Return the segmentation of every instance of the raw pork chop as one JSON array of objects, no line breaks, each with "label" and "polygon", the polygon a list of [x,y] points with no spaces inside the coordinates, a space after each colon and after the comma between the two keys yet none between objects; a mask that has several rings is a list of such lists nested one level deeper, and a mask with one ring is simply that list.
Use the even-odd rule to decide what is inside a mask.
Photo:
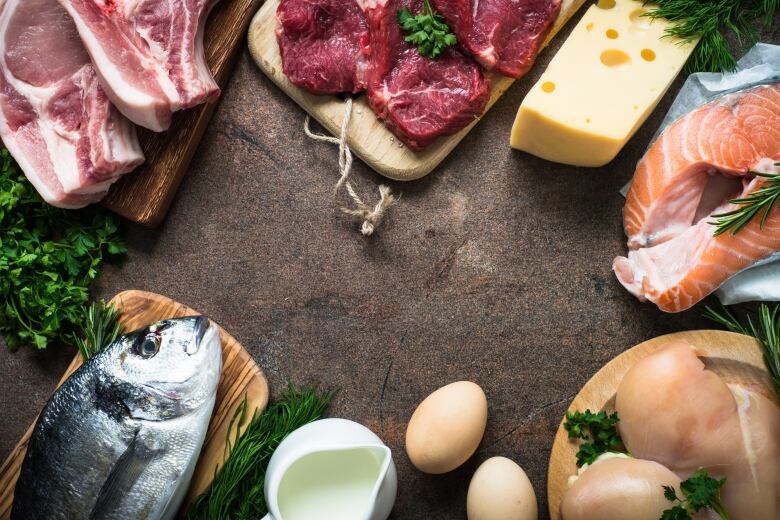
[{"label": "raw pork chop", "polygon": [[101,88],[71,19],[56,0],[0,0],[0,136],[28,178],[45,200],[54,205],[67,208],[81,207],[101,199],[112,182],[141,163],[143,157],[136,138],[135,127],[112,106]]},{"label": "raw pork chop", "polygon": [[355,0],[282,0],[277,10],[278,27],[276,32],[282,58],[284,73],[291,82],[316,94],[335,94],[345,92],[357,93],[365,89],[365,70],[367,65],[369,37],[367,21],[362,9]]},{"label": "raw pork chop", "polygon": [[450,47],[434,60],[421,56],[415,47],[405,41],[397,19],[397,12],[405,6],[415,13],[421,10],[422,0],[367,0],[365,6],[371,35],[368,98],[370,106],[387,127],[412,149],[420,150],[440,136],[453,134],[464,128],[482,114],[489,98],[490,84],[477,63]]},{"label": "raw pork chop", "polygon": [[169,127],[173,112],[216,99],[219,95],[219,89],[206,64],[203,43],[204,24],[209,12],[217,0],[58,0],[75,20],[78,31],[94,64],[104,89],[120,111],[135,123],[155,131],[163,131]]},{"label": "raw pork chop", "polygon": [[560,10],[561,0],[432,0],[435,8],[446,20],[456,35],[460,44],[479,62],[488,70],[493,70],[507,76],[517,78],[525,74],[531,67]]},{"label": "raw pork chop", "polygon": [[[736,209],[727,199],[748,197],[764,186],[765,180],[752,174],[756,170],[767,172],[780,171],[773,163],[780,160],[780,83],[724,96],[687,114],[668,127],[640,161],[624,209],[624,227],[628,238],[629,254],[614,261],[614,269],[619,281],[639,299],[652,301],[663,311],[678,312],[689,308],[714,291],[733,275],[780,251],[780,209],[773,209],[762,230],[760,224],[763,211],[736,235],[728,232],[715,237],[711,216]],[[729,182],[734,184],[729,193]]]}]

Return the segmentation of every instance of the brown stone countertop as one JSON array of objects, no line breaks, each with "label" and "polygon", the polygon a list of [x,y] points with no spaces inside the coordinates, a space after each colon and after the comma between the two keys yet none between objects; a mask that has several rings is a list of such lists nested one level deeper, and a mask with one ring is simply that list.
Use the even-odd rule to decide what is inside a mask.
[{"label": "brown stone countertop", "polygon": [[[328,415],[355,419],[376,431],[392,449],[400,475],[394,520],[464,519],[467,485],[479,463],[500,454],[516,461],[527,471],[538,496],[541,518],[547,518],[546,471],[553,436],[572,397],[602,365],[627,348],[663,333],[711,327],[697,309],[672,316],[637,301],[618,284],[611,271],[612,258],[625,252],[619,189],[626,183],[682,83],[679,79],[647,122],[613,162],[601,169],[580,169],[551,163],[508,148],[508,138],[517,107],[566,37],[565,29],[541,55],[533,71],[511,88],[435,172],[414,183],[389,183],[403,198],[374,237],[366,239],[333,208],[332,190],[337,177],[337,152],[331,145],[313,142],[302,133],[303,111],[259,72],[247,53],[243,54],[164,225],[156,231],[127,226],[130,253],[122,268],[107,267],[94,293],[107,299],[124,289],[142,289],[164,294],[207,314],[239,340],[264,368],[275,396],[289,380],[301,384],[317,382],[340,391]],[[419,401],[443,384],[465,379],[480,383],[489,400],[488,428],[477,454],[458,470],[442,476],[425,475],[413,469],[404,451],[405,425]],[[74,353],[65,349],[33,354],[29,348],[12,355],[0,344],[0,457],[5,458],[47,399]],[[358,190],[375,200],[378,176],[357,160],[353,173]],[[763,40],[780,43],[780,24]]]}]

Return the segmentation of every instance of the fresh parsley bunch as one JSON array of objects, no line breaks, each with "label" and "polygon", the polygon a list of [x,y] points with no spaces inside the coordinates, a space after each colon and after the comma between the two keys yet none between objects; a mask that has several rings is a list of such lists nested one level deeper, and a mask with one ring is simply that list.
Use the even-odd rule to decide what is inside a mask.
[{"label": "fresh parsley bunch", "polygon": [[619,421],[618,412],[609,415],[603,411],[596,413],[587,410],[583,412],[567,412],[563,428],[568,432],[569,439],[581,439],[587,441],[581,444],[577,455],[577,466],[581,467],[585,464],[591,464],[601,455],[605,453],[619,451],[623,444],[617,430],[617,425]]},{"label": "fresh parsley bunch", "polygon": [[664,496],[671,502],[676,503],[673,507],[664,511],[661,520],[691,520],[694,514],[704,509],[711,509],[723,520],[728,520],[729,516],[720,498],[720,491],[726,479],[717,479],[710,477],[706,470],[699,470],[687,480],[682,482],[680,486],[683,498],[678,497],[675,489],[670,486],[664,486]]},{"label": "fresh parsley bunch", "polygon": [[446,47],[457,45],[457,39],[441,15],[434,12],[428,0],[424,0],[423,10],[415,16],[405,7],[397,12],[398,23],[407,34],[405,41],[414,44],[421,55],[433,59],[439,56]]},{"label": "fresh parsley bunch", "polygon": [[100,267],[106,258],[119,256],[127,251],[119,231],[117,219],[103,210],[93,209],[70,211],[56,208],[45,203],[21,173],[6,149],[0,151],[0,330],[9,348],[14,351],[26,343],[42,350],[53,343],[74,344],[74,333],[84,322],[87,310],[89,284],[98,276]]}]

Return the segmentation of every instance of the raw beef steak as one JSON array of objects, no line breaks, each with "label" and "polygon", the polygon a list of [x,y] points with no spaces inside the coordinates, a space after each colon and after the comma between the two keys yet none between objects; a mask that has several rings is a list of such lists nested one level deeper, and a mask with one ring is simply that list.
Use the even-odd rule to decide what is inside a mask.
[{"label": "raw beef steak", "polygon": [[531,67],[560,10],[561,0],[432,0],[434,8],[444,17],[457,37],[460,44],[479,62],[488,70],[493,70],[507,76],[518,78],[525,74]]},{"label": "raw beef steak", "polygon": [[155,131],[163,131],[169,127],[172,113],[219,97],[219,89],[207,66],[203,46],[203,36],[205,21],[209,12],[217,0],[58,0],[73,18],[106,92],[122,113],[137,124]]},{"label": "raw beef steak", "polygon": [[423,0],[367,0],[365,5],[371,36],[370,46],[371,52],[369,72],[368,99],[370,106],[391,131],[412,149],[421,150],[440,136],[453,134],[464,128],[482,114],[489,98],[490,84],[477,63],[452,48],[448,48],[436,60],[421,56],[414,46],[406,42],[397,20],[397,12],[405,6],[415,13],[419,12]]},{"label": "raw beef steak", "polygon": [[143,161],[134,126],[113,107],[103,91],[70,17],[56,0],[0,0],[0,136],[30,181],[46,201],[54,205],[67,208],[81,207],[101,199],[113,181],[133,169]]},{"label": "raw beef steak", "polygon": [[335,94],[345,92],[357,93],[365,89],[365,70],[367,65],[369,36],[367,22],[362,9],[355,0],[282,0],[277,10],[278,27],[276,32],[282,58],[284,73],[291,82],[316,94]]}]

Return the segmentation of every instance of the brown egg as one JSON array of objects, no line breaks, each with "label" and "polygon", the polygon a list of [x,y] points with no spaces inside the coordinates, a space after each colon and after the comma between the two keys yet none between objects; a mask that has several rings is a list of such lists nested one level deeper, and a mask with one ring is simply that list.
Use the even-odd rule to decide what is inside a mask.
[{"label": "brown egg", "polygon": [[521,467],[510,459],[503,457],[493,457],[482,463],[473,476],[468,489],[467,502],[467,510],[468,520],[538,520],[538,508],[535,492],[529,479]]},{"label": "brown egg", "polygon": [[462,381],[447,385],[435,391],[422,401],[413,414],[409,422],[406,433],[406,451],[412,463],[421,471],[432,474],[439,474],[451,471],[463,464],[467,459],[473,455],[481,441],[486,427],[487,417],[487,401],[484,393],[480,387],[473,382]]}]

